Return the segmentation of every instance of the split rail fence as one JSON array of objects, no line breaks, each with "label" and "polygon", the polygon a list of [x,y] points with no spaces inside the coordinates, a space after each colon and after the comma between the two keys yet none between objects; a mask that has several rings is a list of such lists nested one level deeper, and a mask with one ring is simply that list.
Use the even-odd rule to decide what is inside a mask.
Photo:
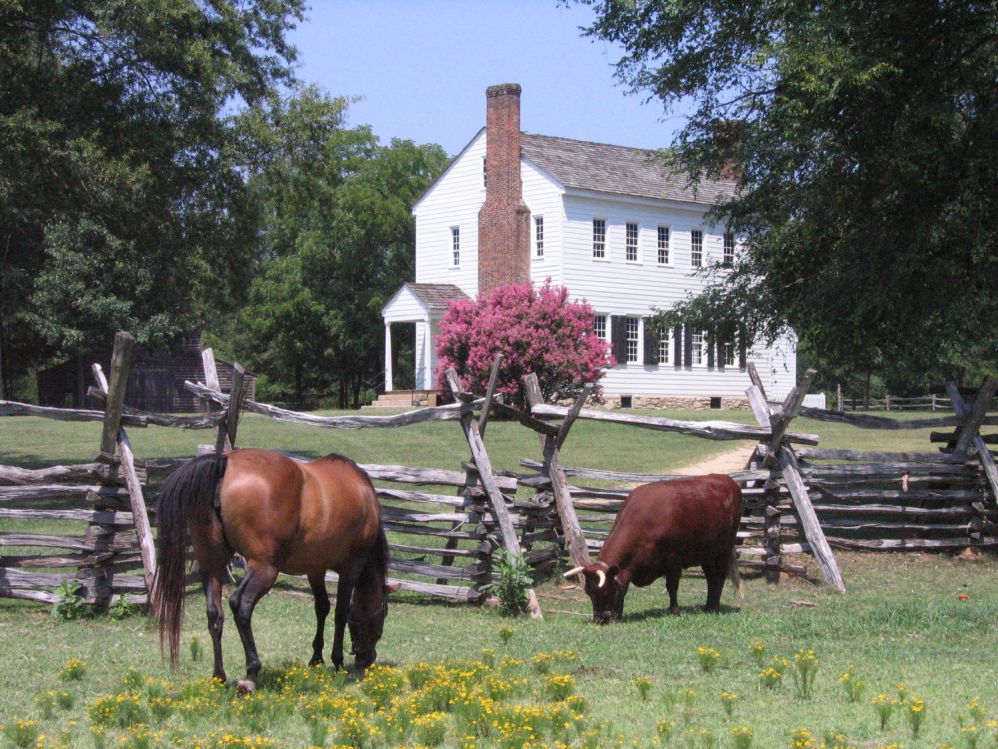
[{"label": "split rail fence", "polygon": [[[501,548],[521,552],[538,572],[553,568],[566,550],[573,564],[586,563],[602,544],[630,485],[679,478],[564,466],[559,453],[577,420],[595,420],[716,440],[750,440],[756,447],[747,467],[731,475],[744,487],[744,518],[739,532],[741,565],[762,570],[773,581],[783,572],[802,573],[805,568],[784,555],[809,551],[816,558],[827,582],[842,592],[846,587],[831,549],[944,549],[998,546],[998,474],[990,448],[996,436],[980,434],[981,426],[998,424],[998,418],[986,414],[998,382],[989,377],[969,407],[954,385],[949,388],[955,414],[951,417],[905,421],[803,408],[802,403],[815,373],[810,370],[782,403],[768,402],[759,376],[750,365],[748,397],[757,425],[718,421],[696,422],[586,409],[589,385],[570,408],[545,404],[535,377],[525,378],[529,413],[506,406],[494,391],[500,356],[485,395],[466,393],[453,371],[447,378],[456,403],[386,416],[351,415],[327,416],[299,413],[245,398],[243,368],[235,365],[231,393],[221,391],[211,349],[202,352],[206,383],[185,382],[185,387],[204,402],[204,415],[185,417],[137,412],[122,405],[134,338],[123,332],[116,337],[109,383],[95,364],[92,396],[105,404],[104,412],[44,408],[0,401],[0,415],[32,415],[61,419],[103,421],[102,441],[93,463],[32,471],[0,466],[0,520],[37,521],[62,528],[68,520],[81,532],[0,532],[0,595],[52,602],[62,581],[76,582],[85,601],[105,608],[116,594],[135,604],[145,602],[156,563],[150,524],[153,492],[148,473],[174,467],[179,461],[139,461],[133,456],[125,428],[153,425],[215,430],[214,444],[198,447],[198,452],[229,449],[237,444],[240,412],[254,412],[279,421],[332,429],[399,428],[432,421],[458,421],[470,452],[469,460],[451,469],[397,465],[361,465],[375,482],[392,548],[391,576],[405,589],[461,601],[480,601],[493,578],[495,553]],[[820,449],[818,435],[789,430],[792,420],[802,414],[811,418],[842,421],[864,429],[948,427],[954,431],[932,433],[932,440],[943,444],[942,452],[884,453]],[[537,434],[540,460],[522,459],[523,472],[495,471],[483,439],[492,413],[515,419]],[[536,595],[530,590],[530,613],[542,616]]]}]

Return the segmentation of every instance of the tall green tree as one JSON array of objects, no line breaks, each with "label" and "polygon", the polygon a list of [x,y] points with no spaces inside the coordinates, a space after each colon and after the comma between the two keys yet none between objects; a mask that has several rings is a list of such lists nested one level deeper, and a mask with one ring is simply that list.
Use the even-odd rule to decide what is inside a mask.
[{"label": "tall green tree", "polygon": [[715,328],[737,320],[754,335],[768,337],[789,325],[821,356],[862,372],[886,366],[923,372],[998,365],[998,191],[998,5],[991,1],[851,0],[820,4],[801,0],[580,0],[594,8],[597,17],[587,33],[625,48],[616,73],[634,91],[647,92],[670,108],[692,102],[693,113],[667,156],[699,179],[718,176],[735,165],[740,188],[734,199],[719,208],[716,217],[744,238],[744,249],[732,270],[712,268],[713,282],[705,294],[682,305],[677,314]]},{"label": "tall green tree", "polygon": [[262,100],[281,84],[291,83],[294,54],[284,35],[302,15],[303,0],[129,0],[0,0],[0,395],[8,395],[13,374],[55,356],[67,357],[106,344],[116,328],[128,328],[146,344],[159,345],[198,324],[219,300],[238,299],[246,285],[255,228],[247,213],[252,206],[239,165],[227,159],[234,141],[230,113]]},{"label": "tall green tree", "polygon": [[261,375],[260,396],[300,404],[314,404],[335,390],[338,406],[356,404],[364,381],[379,372],[384,340],[379,310],[398,286],[412,277],[414,242],[411,206],[447,164],[446,154],[437,146],[418,146],[409,141],[395,140],[383,147],[367,126],[346,127],[347,100],[327,96],[314,88],[307,88],[248,111],[240,120],[250,186],[261,218],[259,258],[248,304],[234,321],[233,354]]}]

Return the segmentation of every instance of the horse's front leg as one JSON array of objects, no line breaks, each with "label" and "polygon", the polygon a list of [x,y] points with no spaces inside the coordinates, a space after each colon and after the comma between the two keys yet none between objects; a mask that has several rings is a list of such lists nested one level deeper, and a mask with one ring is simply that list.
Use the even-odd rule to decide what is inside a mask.
[{"label": "horse's front leg", "polygon": [[350,611],[352,594],[356,576],[351,570],[340,576],[337,589],[337,595],[334,616],[334,637],[331,656],[335,671],[343,668],[344,660],[343,646],[345,629]]},{"label": "horse's front leg", "polygon": [[308,578],[314,598],[314,604],[316,619],[316,632],[312,643],[313,653],[309,662],[309,666],[317,666],[323,663],[322,653],[324,645],[324,627],[330,608],[329,598],[325,584],[325,572],[308,574]]},{"label": "horse's front leg", "polygon": [[251,627],[252,613],[259,599],[268,592],[276,580],[278,569],[272,565],[259,563],[248,559],[246,575],[230,599],[230,605],[244,648],[246,659],[246,679],[237,681],[237,689],[242,692],[249,692],[255,689],[257,676],[261,667]]}]

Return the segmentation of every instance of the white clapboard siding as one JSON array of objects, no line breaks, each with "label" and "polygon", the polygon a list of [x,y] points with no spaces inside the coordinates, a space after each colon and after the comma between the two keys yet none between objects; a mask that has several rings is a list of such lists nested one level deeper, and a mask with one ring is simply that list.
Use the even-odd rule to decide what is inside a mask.
[{"label": "white clapboard siding", "polygon": [[[538,284],[543,284],[549,277],[554,285],[564,285],[564,256],[561,249],[564,235],[565,217],[563,195],[564,189],[548,175],[525,159],[521,170],[524,201],[531,212],[530,230],[531,234],[531,280]],[[534,239],[535,235],[534,220],[536,216],[544,216],[544,254],[541,259],[536,256]]]},{"label": "white clapboard siding", "polygon": [[[444,174],[417,203],[413,210],[416,220],[416,283],[448,283],[456,285],[473,298],[477,295],[478,281],[477,247],[478,243],[478,213],[485,199],[485,193],[482,172],[486,144],[484,128],[455,159]],[[461,260],[459,267],[452,266],[451,227],[460,226]]]},{"label": "white clapboard siding", "polygon": [[[586,299],[598,314],[648,317],[657,309],[667,309],[706,284],[691,265],[691,230],[700,228],[704,233],[703,264],[721,260],[723,249],[723,227],[713,225],[705,218],[709,205],[570,190],[528,160],[521,160],[524,201],[531,212],[531,279],[538,284],[549,278],[556,284],[566,286],[574,299]],[[484,129],[478,133],[413,209],[416,220],[416,282],[455,284],[473,299],[477,293],[477,216],[486,196],[481,171],[487,140]],[[630,362],[608,371],[601,385],[609,395],[710,397],[743,397],[748,377],[739,367],[651,365]],[[796,340],[790,335],[768,348],[758,345],[748,351],[748,360],[756,365],[770,398],[782,399],[795,384]],[[434,366],[432,340],[426,341],[426,326],[417,326],[417,371],[431,372]],[[599,217],[607,221],[606,259],[596,261],[592,256],[592,220]],[[625,228],[628,221],[639,224],[639,258],[635,263],[625,260]],[[670,228],[670,257],[668,265],[658,264],[658,226]],[[535,258],[533,216],[544,215],[544,258]],[[461,228],[461,265],[452,268],[451,229],[454,225]],[[436,337],[436,325],[431,326],[431,336]]]}]

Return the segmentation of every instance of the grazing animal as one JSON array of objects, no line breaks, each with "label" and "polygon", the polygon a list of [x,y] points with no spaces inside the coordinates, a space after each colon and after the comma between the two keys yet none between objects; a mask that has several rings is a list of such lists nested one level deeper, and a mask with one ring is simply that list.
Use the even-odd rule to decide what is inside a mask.
[{"label": "grazing animal", "polygon": [[335,613],[335,630],[331,657],[334,667],[342,668],[344,628],[349,623],[356,668],[363,669],[374,662],[387,611],[388,546],[382,524],[380,504],[369,478],[352,460],[335,454],[306,463],[269,450],[239,449],[220,457],[206,455],[185,463],[168,478],[160,491],[158,506],[158,561],[151,599],[153,612],[159,622],[161,648],[168,640],[171,665],[177,665],[184,598],[186,544],[188,531],[207,601],[207,614],[214,655],[213,677],[225,680],[221,643],[224,616],[220,601],[229,561],[236,551],[246,559],[246,573],[228,601],[246,654],[246,678],[236,683],[241,691],[253,691],[261,666],[250,625],[254,606],[274,585],[279,572],[306,576],[313,592],[317,625],[310,665],[322,664],[325,621],[330,609],[324,574],[331,569],[339,575]]},{"label": "grazing animal", "polygon": [[740,486],[727,476],[713,474],[640,485],[629,493],[601,550],[597,562],[575,568],[565,573],[564,577],[583,576],[585,590],[592,601],[595,622],[604,623],[622,618],[624,598],[630,584],[644,587],[664,575],[670,599],[669,614],[679,614],[677,592],[683,568],[699,565],[704,569],[708,590],[705,611],[717,613],[726,573],[730,572],[734,584],[741,590],[735,555],[735,543],[742,510]]}]

